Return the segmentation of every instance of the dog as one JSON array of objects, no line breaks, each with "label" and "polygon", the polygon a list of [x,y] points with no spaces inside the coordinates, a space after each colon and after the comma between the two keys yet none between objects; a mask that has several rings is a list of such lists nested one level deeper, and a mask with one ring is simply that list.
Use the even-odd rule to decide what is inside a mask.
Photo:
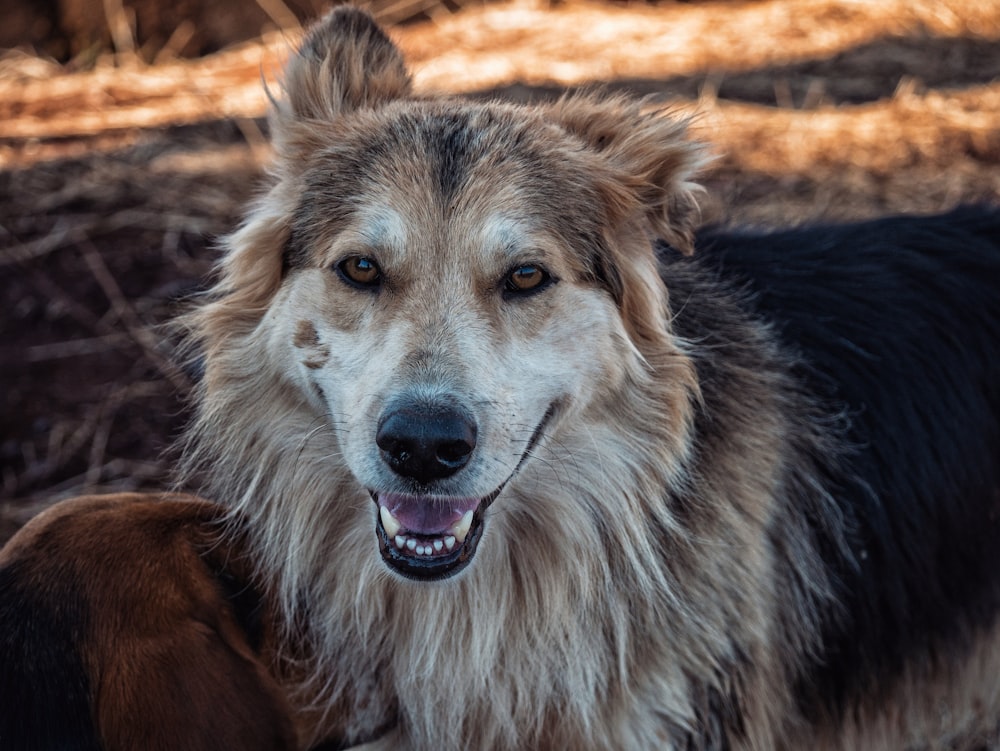
[{"label": "dog", "polygon": [[251,584],[250,564],[235,537],[222,538],[218,531],[226,510],[183,494],[140,495],[135,493],[76,499],[59,503],[33,518],[0,552],[0,748],[22,751],[49,749],[100,751],[115,749],[181,749],[196,751],[224,748],[275,751],[296,748],[292,714],[282,691],[260,657],[262,647],[273,641],[262,613],[262,597]]},{"label": "dog", "polygon": [[[289,64],[270,122],[276,157],[266,190],[227,241],[216,284],[183,323],[204,365],[180,473],[215,504],[192,498],[85,500],[54,508],[20,532],[0,556],[0,609],[6,694],[27,686],[19,714],[49,718],[64,695],[47,681],[69,675],[82,748],[173,748],[186,701],[195,717],[218,717],[219,735],[184,748],[551,749],[977,749],[1000,744],[1000,210],[980,205],[933,217],[906,217],[768,232],[697,228],[701,149],[686,136],[686,122],[622,96],[587,93],[529,106],[413,94],[402,55],[367,14],[342,6],[312,28]],[[128,657],[143,645],[143,609],[167,630],[157,659]],[[48,748],[37,735],[7,719],[0,729],[17,747]],[[94,690],[124,660],[116,699]]]}]

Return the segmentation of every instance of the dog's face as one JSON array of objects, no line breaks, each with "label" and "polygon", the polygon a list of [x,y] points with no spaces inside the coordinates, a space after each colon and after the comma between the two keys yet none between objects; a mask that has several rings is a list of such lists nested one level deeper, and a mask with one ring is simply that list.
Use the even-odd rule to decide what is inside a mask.
[{"label": "dog's face", "polygon": [[365,15],[341,9],[313,31],[288,71],[287,100],[274,117],[280,179],[272,201],[282,205],[282,271],[264,319],[273,332],[267,339],[268,357],[285,365],[287,377],[336,436],[341,461],[374,502],[367,510],[351,509],[371,519],[384,563],[409,579],[439,579],[456,573],[471,563],[489,520],[488,507],[505,499],[505,490],[548,471],[540,448],[559,439],[560,425],[578,423],[595,401],[613,401],[616,390],[656,347],[669,346],[665,293],[656,276],[650,242],[653,231],[683,245],[687,238],[685,176],[697,157],[680,136],[681,126],[618,100],[571,99],[545,109],[410,98],[408,78],[395,49]]},{"label": "dog's face", "polygon": [[[578,195],[580,176],[532,134],[546,125],[513,123],[494,110],[417,105],[385,113],[376,126],[339,142],[337,152],[315,154],[304,176],[310,197],[292,227],[291,264],[281,314],[292,336],[300,382],[334,423],[346,464],[378,505],[378,534],[383,557],[392,568],[411,576],[439,576],[457,571],[471,560],[483,530],[486,509],[514,477],[562,411],[589,400],[594,385],[622,377],[611,353],[622,351],[627,339],[614,304],[574,245],[599,243],[596,224]],[[330,190],[335,175],[350,183]],[[521,139],[511,142],[511,130],[521,130]]]}]

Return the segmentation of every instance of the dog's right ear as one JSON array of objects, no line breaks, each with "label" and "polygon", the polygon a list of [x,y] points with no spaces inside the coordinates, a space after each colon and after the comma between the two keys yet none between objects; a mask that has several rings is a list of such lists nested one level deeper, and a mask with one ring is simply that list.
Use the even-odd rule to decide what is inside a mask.
[{"label": "dog's right ear", "polygon": [[279,121],[321,120],[329,122],[344,114],[363,108],[376,107],[390,100],[406,96],[410,90],[411,81],[400,52],[369,14],[357,8],[342,5],[312,26],[298,51],[289,62],[284,77],[285,101],[275,104]]}]

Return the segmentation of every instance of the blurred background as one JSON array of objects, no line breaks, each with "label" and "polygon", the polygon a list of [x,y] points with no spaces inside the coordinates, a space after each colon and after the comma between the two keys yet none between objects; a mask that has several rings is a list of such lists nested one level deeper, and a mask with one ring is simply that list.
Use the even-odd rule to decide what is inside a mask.
[{"label": "blurred background", "polygon": [[[185,420],[192,375],[178,366],[163,326],[211,274],[218,237],[233,227],[268,161],[265,82],[274,89],[281,66],[307,22],[328,7],[322,0],[0,0],[0,308],[0,541],[48,502],[81,492],[157,488],[169,483],[169,447]],[[654,3],[558,1],[377,0],[367,6],[389,29],[412,65],[417,89],[532,102],[556,96],[567,88],[600,85],[649,97],[694,117],[694,135],[708,143],[717,158],[704,175],[707,221],[778,226],[818,219],[846,220],[898,212],[934,212],[968,201],[1000,202],[1000,0],[716,0]]]}]

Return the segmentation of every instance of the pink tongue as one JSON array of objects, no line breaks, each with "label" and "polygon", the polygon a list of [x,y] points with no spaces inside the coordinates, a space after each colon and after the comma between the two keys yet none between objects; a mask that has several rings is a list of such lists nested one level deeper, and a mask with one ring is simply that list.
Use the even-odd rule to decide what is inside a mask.
[{"label": "pink tongue", "polygon": [[428,496],[414,496],[386,493],[379,495],[379,504],[387,508],[403,527],[402,531],[425,535],[437,535],[445,532],[458,521],[468,511],[478,508],[481,498],[436,498]]}]

